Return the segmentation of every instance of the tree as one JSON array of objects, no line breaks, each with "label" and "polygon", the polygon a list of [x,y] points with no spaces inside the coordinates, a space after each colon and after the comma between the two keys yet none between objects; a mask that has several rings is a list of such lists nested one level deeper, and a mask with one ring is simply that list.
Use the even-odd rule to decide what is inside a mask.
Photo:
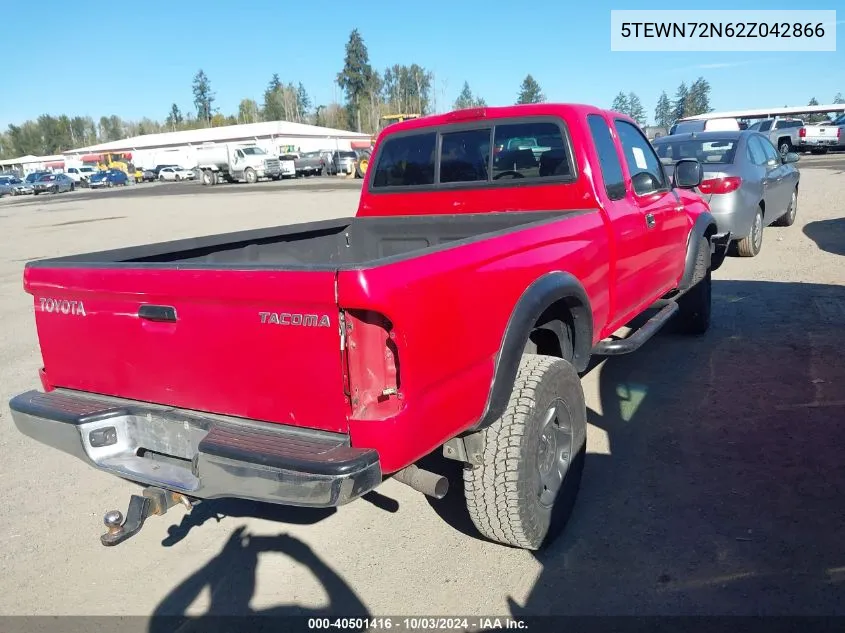
[{"label": "tree", "polygon": [[685,82],[682,82],[679,86],[676,92],[675,98],[672,105],[672,110],[673,120],[677,120],[686,116],[687,98],[689,94],[688,88]]},{"label": "tree", "polygon": [[402,114],[417,113],[423,115],[429,113],[431,105],[432,73],[417,64],[406,66],[397,64],[385,70],[382,85],[383,98],[388,110],[394,114]]},{"label": "tree", "polygon": [[284,87],[280,80],[279,75],[274,73],[264,93],[264,100],[262,116],[265,121],[273,121],[284,120],[285,116],[284,95]]},{"label": "tree", "polygon": [[835,104],[845,104],[845,96],[844,98],[842,94],[843,93],[839,92],[835,95],[833,102]]},{"label": "tree", "polygon": [[179,108],[176,103],[173,103],[169,114],[166,119],[166,125],[174,132],[178,127],[182,125],[183,121],[183,117],[181,112]]},{"label": "tree", "polygon": [[311,101],[303,84],[300,82],[297,87],[296,92],[297,118],[298,122],[305,123],[312,106]]},{"label": "tree", "polygon": [[337,76],[337,84],[345,92],[349,109],[356,124],[357,131],[361,132],[361,102],[366,96],[366,90],[370,85],[373,72],[370,64],[367,48],[357,28],[353,30],[346,45],[343,70]]},{"label": "tree", "polygon": [[667,129],[672,125],[672,106],[665,91],[663,91],[659,97],[655,111],[654,117],[656,125]]},{"label": "tree", "polygon": [[471,90],[467,81],[465,81],[462,90],[454,104],[454,109],[456,110],[469,108],[486,106],[486,102],[483,98],[473,95]]},{"label": "tree", "polygon": [[629,110],[629,103],[628,96],[624,92],[620,91],[616,96],[611,106],[611,110],[624,114],[628,114]]},{"label": "tree", "polygon": [[246,98],[241,100],[239,104],[237,121],[240,123],[254,123],[259,121],[259,108],[257,102],[252,99]]},{"label": "tree", "polygon": [[546,99],[541,90],[539,83],[535,80],[531,74],[528,74],[522,82],[517,100],[517,104],[543,103]]},{"label": "tree", "polygon": [[[828,117],[823,113],[812,113],[807,118],[807,122],[812,123],[827,121]],[[809,100],[807,106],[818,106],[819,104],[815,97],[814,97]]]},{"label": "tree", "polygon": [[641,126],[645,126],[647,122],[647,115],[639,97],[635,93],[631,92],[628,96],[628,110],[627,114]]},{"label": "tree", "polygon": [[712,110],[709,103],[710,84],[702,77],[699,77],[689,88],[684,104],[684,116],[692,116],[709,112]]},{"label": "tree", "polygon": [[215,99],[215,94],[211,91],[210,82],[204,71],[200,69],[193,79],[193,87],[194,103],[197,113],[197,119],[210,124],[212,116],[212,105]]}]

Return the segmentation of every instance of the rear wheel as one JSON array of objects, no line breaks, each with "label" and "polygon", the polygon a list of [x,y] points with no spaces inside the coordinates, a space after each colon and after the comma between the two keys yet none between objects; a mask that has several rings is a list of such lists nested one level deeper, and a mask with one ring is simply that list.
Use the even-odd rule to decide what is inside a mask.
[{"label": "rear wheel", "polygon": [[710,243],[708,239],[702,238],[698,250],[695,275],[698,280],[691,288],[678,299],[679,310],[674,319],[677,330],[685,334],[699,335],[705,333],[709,328],[711,317],[712,295],[712,286],[710,256]]},{"label": "rear wheel", "polygon": [[753,221],[751,230],[749,235],[737,242],[737,251],[740,256],[745,257],[753,257],[759,254],[762,247],[763,235],[763,210],[758,208]]},{"label": "rear wheel", "polygon": [[781,156],[785,157],[788,153],[793,151],[793,146],[789,138],[784,138],[779,141],[778,147],[779,153],[780,151]]},{"label": "rear wheel", "polygon": [[583,391],[578,373],[569,362],[552,356],[526,354],[522,357],[509,403],[503,415],[483,431],[484,447],[481,465],[465,468],[464,473],[465,494],[468,511],[478,531],[491,540],[525,549],[536,550],[551,542],[563,529],[572,511],[582,475],[586,445],[586,409]]},{"label": "rear wheel", "polygon": [[787,212],[773,223],[775,226],[787,227],[792,225],[796,219],[798,203],[797,196],[798,192],[797,187],[792,193],[789,206]]}]

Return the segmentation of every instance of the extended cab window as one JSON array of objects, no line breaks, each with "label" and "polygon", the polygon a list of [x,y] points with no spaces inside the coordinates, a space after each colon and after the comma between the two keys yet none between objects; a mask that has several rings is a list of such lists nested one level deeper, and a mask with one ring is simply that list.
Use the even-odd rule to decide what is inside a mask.
[{"label": "extended cab window", "polygon": [[434,184],[434,169],[436,138],[436,132],[418,134],[412,134],[405,136],[388,137],[382,146],[373,181],[373,188],[384,187],[430,185]]},{"label": "extended cab window", "polygon": [[596,115],[588,115],[588,123],[599,158],[602,175],[608,197],[612,200],[618,200],[625,197],[624,177],[620,160],[609,127],[603,117]]},{"label": "extended cab window", "polygon": [[493,181],[503,178],[532,179],[550,177],[572,176],[573,172],[560,128],[556,123],[546,121],[495,125],[494,156],[492,172]]},{"label": "extended cab window", "polygon": [[637,195],[646,195],[666,188],[666,178],[662,165],[652,146],[644,135],[633,125],[623,120],[617,120],[615,124],[623,149],[626,161],[632,180],[632,186]]},{"label": "extended cab window", "polygon": [[488,177],[488,165],[490,149],[490,138],[491,130],[489,128],[446,133],[442,135],[440,178],[440,183],[487,181]]}]

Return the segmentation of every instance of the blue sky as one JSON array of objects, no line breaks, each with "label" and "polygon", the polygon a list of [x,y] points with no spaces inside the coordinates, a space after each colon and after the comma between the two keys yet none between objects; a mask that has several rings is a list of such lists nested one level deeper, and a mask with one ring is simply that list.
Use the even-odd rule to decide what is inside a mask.
[{"label": "blue sky", "polygon": [[[518,2],[462,0],[417,2],[371,0],[363,3],[300,2],[252,0],[245,4],[220,2],[219,11],[199,10],[197,3],[150,0],[135,6],[92,5],[80,20],[63,11],[38,11],[38,28],[4,29],[3,50],[8,61],[18,58],[21,63],[5,64],[0,91],[0,127],[46,113],[98,116],[116,114],[126,119],[164,118],[174,101],[185,111],[192,109],[191,80],[198,68],[204,68],[218,97],[215,105],[225,113],[236,112],[239,99],[251,97],[259,100],[274,71],[285,81],[303,82],[316,104],[342,98],[333,80],[341,67],[349,31],[358,27],[367,45],[372,65],[380,70],[395,63],[417,63],[435,72],[438,108],[453,102],[465,81],[491,105],[514,103],[521,79],[529,72],[538,80],[549,100],[609,106],[618,90],[637,92],[651,120],[658,95],[664,88],[671,97],[680,82],[703,76],[712,84],[711,105],[718,110],[805,104],[812,96],[827,104],[837,92],[845,92],[845,8],[840,1],[799,3],[805,9],[839,9],[836,52],[798,53],[633,53],[610,52],[610,9],[631,7],[629,3],[600,0],[576,4],[570,0]],[[706,5],[707,9],[796,9],[795,1],[769,0]],[[640,3],[639,9],[681,9],[676,1]]]}]

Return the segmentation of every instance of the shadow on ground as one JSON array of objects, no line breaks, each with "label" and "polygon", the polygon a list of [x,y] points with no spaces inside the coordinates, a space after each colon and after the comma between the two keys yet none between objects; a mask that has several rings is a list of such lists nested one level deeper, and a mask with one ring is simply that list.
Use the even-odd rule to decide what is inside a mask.
[{"label": "shadow on ground", "polygon": [[[209,633],[248,630],[254,632],[267,631],[307,630],[307,618],[326,616],[334,614],[352,618],[369,616],[368,610],[347,583],[306,544],[295,537],[282,533],[275,536],[251,536],[242,525],[235,529],[221,551],[205,565],[174,588],[156,608],[148,628],[149,633],[169,633],[174,630],[183,633]],[[292,604],[284,604],[264,609],[253,609],[250,604],[256,588],[256,574],[259,557],[268,554],[286,555],[295,563],[307,567],[321,584],[330,602],[324,608],[307,608]],[[188,618],[184,617],[190,606],[207,589],[210,603],[204,615]],[[278,578],[279,594],[294,593],[295,587],[286,586],[284,578]],[[352,626],[345,629],[355,631],[365,630]],[[294,620],[277,620],[292,616],[299,616]]]},{"label": "shadow on ground", "polygon": [[561,614],[703,615],[807,614],[845,615],[845,462],[845,365],[840,354],[845,345],[845,288],[840,286],[746,281],[714,281],[714,321],[709,334],[698,339],[659,334],[636,354],[608,359],[599,370],[601,410],[588,410],[588,421],[609,439],[610,455],[589,454],[576,511],[562,539],[536,557],[544,567],[524,606],[512,602],[514,615]]},{"label": "shadow on ground", "polygon": [[845,218],[836,218],[811,222],[805,225],[803,229],[805,235],[815,242],[819,249],[837,255],[845,255]]},{"label": "shadow on ground", "polygon": [[[610,454],[589,453],[574,516],[558,541],[536,556],[543,569],[525,601],[511,599],[507,579],[497,579],[514,615],[731,615],[784,614],[845,615],[845,382],[845,326],[845,290],[842,286],[748,281],[714,281],[713,326],[703,338],[661,333],[634,355],[611,358],[591,371],[598,372],[600,405],[588,411],[592,437],[605,433]],[[310,567],[326,588],[331,604],[317,613],[349,616],[368,612],[355,593],[305,545],[289,536],[246,538],[239,527],[219,556],[172,591],[156,611],[160,614],[183,614],[202,587],[211,586],[211,606],[204,627],[179,630],[214,630],[213,614],[256,614],[249,607],[259,552],[281,552]],[[432,507],[455,529],[477,539],[461,502],[459,465],[439,461],[440,468],[453,468],[451,493]],[[266,615],[303,614],[303,609],[287,603],[296,592],[278,577],[279,606],[259,612]],[[486,605],[468,604],[466,612],[487,612]],[[491,545],[486,554],[495,556],[499,546]],[[350,548],[362,545],[350,538]],[[173,629],[151,628],[150,633]]]}]

